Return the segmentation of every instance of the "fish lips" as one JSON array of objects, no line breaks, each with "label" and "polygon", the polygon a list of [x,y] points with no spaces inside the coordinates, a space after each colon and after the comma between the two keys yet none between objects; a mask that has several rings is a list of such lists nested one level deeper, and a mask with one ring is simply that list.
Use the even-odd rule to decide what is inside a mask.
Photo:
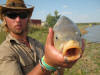
[{"label": "fish lips", "polygon": [[62,52],[65,60],[71,62],[69,61],[74,61],[80,58],[82,53],[82,51],[80,47],[80,45],[78,41],[70,40],[68,42],[64,44],[63,48],[63,52]]}]

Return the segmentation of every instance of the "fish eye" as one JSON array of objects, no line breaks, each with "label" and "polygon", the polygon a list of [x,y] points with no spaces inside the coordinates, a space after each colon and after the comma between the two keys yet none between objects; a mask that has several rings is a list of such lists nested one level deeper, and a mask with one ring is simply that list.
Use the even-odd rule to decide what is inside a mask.
[{"label": "fish eye", "polygon": [[80,34],[80,36],[81,38],[82,34]]},{"label": "fish eye", "polygon": [[58,39],[58,37],[56,35],[56,39]]}]

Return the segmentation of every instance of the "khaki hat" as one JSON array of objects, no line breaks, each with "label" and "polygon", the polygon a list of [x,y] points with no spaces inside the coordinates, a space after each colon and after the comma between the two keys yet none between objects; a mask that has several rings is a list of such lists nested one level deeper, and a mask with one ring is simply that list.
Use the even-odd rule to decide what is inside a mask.
[{"label": "khaki hat", "polygon": [[32,5],[30,8],[26,7],[25,3],[24,5],[24,0],[7,0],[5,5],[0,5],[0,19],[3,20],[2,13],[7,10],[24,10],[29,12],[30,16],[31,16],[34,8]]}]

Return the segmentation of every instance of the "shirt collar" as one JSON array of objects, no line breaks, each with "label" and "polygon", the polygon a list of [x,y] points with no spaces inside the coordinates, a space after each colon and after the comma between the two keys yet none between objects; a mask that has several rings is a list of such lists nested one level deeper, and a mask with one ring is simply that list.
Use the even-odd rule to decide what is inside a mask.
[{"label": "shirt collar", "polygon": [[13,37],[9,34],[8,35],[6,38],[6,40],[10,42],[10,43],[15,42],[13,43],[21,44],[17,39]]},{"label": "shirt collar", "polygon": [[[10,42],[10,44],[13,44],[11,45],[15,44],[15,43],[20,45],[20,44],[24,45],[24,44],[20,42],[15,38],[10,35],[12,34],[8,34],[8,37],[7,35],[6,40]],[[30,45],[31,48],[31,45],[32,41],[30,37],[27,36],[28,41]]]}]

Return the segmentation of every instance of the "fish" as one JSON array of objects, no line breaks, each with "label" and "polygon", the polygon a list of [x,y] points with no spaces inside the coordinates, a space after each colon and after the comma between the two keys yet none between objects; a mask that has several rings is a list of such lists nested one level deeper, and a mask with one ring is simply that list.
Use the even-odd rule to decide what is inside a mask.
[{"label": "fish", "polygon": [[57,21],[53,28],[54,34],[54,40],[53,38],[54,42],[54,47],[58,50],[63,54],[65,62],[66,61],[70,61],[68,62],[73,61],[74,61],[80,58],[82,54],[82,48],[81,50],[82,46],[82,35],[78,27],[72,20],[65,16],[61,16]]}]

